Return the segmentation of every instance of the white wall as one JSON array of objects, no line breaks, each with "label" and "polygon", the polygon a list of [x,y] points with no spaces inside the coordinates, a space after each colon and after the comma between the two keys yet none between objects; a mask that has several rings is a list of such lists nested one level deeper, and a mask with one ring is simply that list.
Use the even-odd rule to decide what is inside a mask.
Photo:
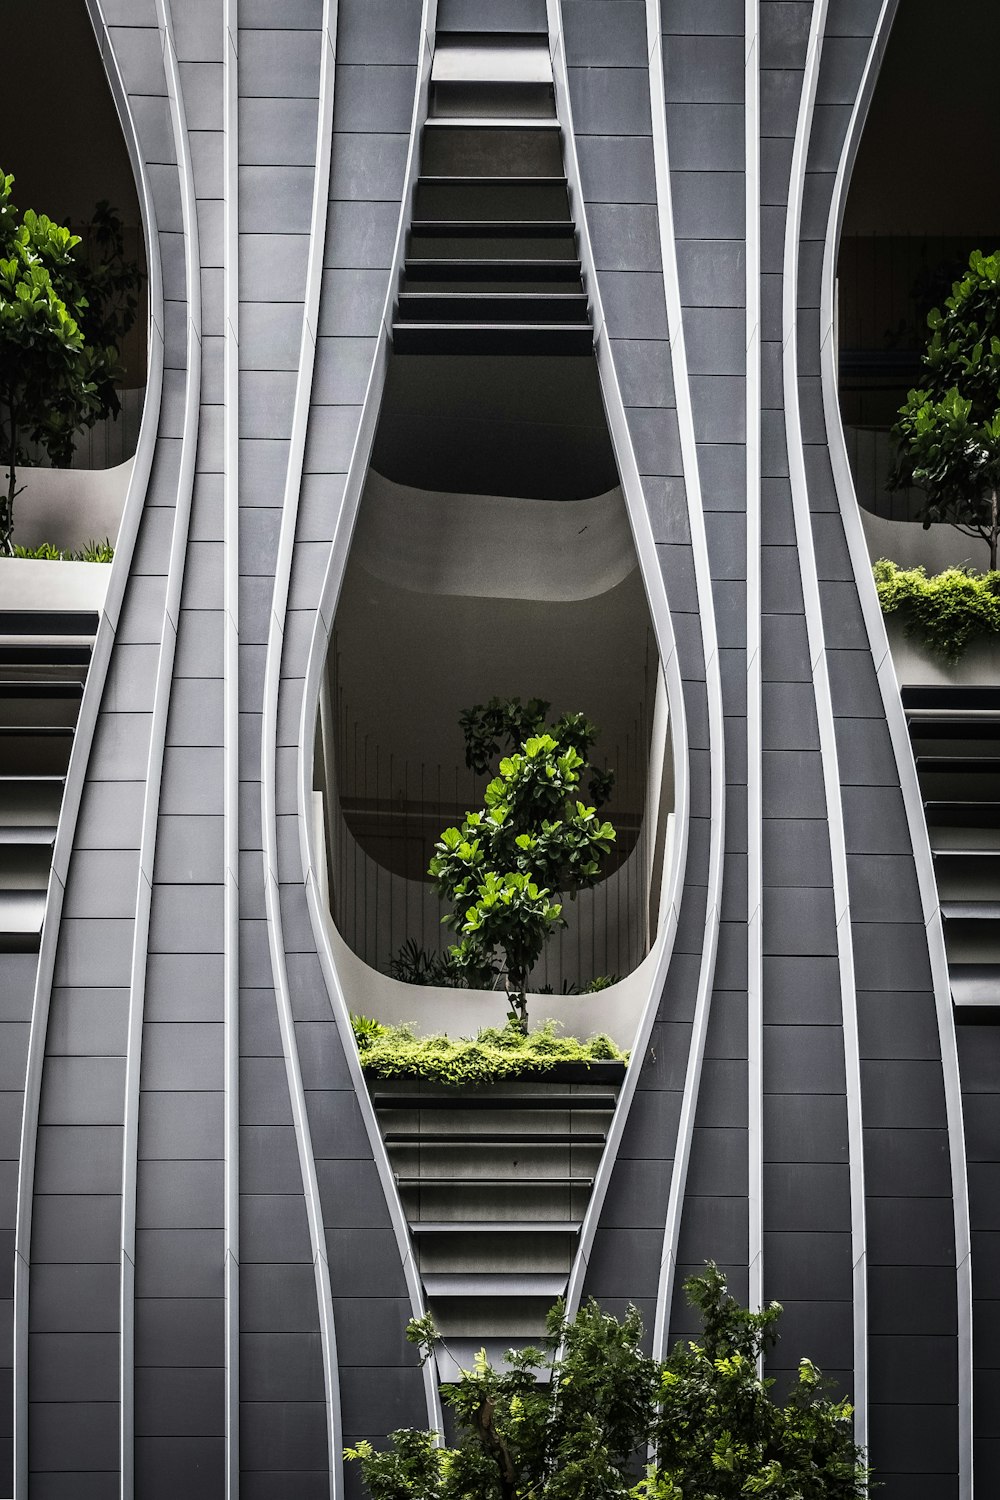
[{"label": "white wall", "polygon": [[25,488],[15,501],[14,539],[17,544],[32,547],[48,541],[62,550],[80,550],[90,541],[116,540],[133,462],[131,458],[114,468],[101,470],[38,468],[24,467],[17,471],[18,484]]},{"label": "white wall", "polygon": [[407,592],[477,598],[565,602],[601,596],[622,582],[637,564],[621,490],[578,501],[548,502],[525,498],[431,492],[399,485],[369,471],[350,558],[375,578]]},{"label": "white wall", "polygon": [[110,564],[86,563],[0,558],[0,609],[23,611],[60,610],[102,612],[112,571]]},{"label": "white wall", "polygon": [[904,568],[923,566],[930,576],[951,567],[969,565],[985,571],[989,565],[989,550],[986,542],[965,536],[949,525],[937,524],[925,530],[919,522],[887,520],[862,509],[860,513],[871,559],[888,558]]}]

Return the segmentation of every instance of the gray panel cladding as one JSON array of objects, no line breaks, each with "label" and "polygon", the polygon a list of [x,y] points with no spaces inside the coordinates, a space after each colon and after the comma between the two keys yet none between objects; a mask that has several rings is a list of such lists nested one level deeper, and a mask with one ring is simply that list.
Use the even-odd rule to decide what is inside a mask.
[{"label": "gray panel cladding", "polygon": [[[851,1203],[847,1186],[847,1106],[826,801],[793,532],[766,498],[761,560],[765,692],[762,704],[765,1004],[764,1062],[765,1160],[795,1165],[764,1170],[766,1292],[796,1305],[795,1328],[850,1385],[852,1360]],[[874,837],[873,828],[898,823],[892,804],[898,780],[836,507],[819,404],[806,381],[801,387],[807,473],[817,556],[847,828],[849,881],[858,984],[868,1004],[892,984],[906,991],[909,1039],[900,1038],[900,1052],[926,1058],[926,1077],[862,1068],[865,1133],[865,1163],[875,1197],[939,1194],[946,1212],[928,1223],[928,1265],[948,1254],[948,1190],[939,1132],[917,1134],[917,1115],[943,1122],[940,1065],[912,854],[901,832]],[[720,426],[712,407],[731,413],[743,404],[740,384],[723,394],[715,382],[743,371],[743,37],[711,9],[666,5],[664,49],[667,140],[693,403],[706,505],[739,511],[744,462],[742,423]],[[812,6],[761,4],[761,130],[762,328],[765,336],[762,473],[787,475],[780,362],[782,319],[781,249],[794,136]],[[820,261],[816,246],[877,12],[830,16],[808,147],[799,285],[802,313],[818,306]],[[720,1117],[707,1074],[695,1120],[680,1261],[713,1255],[739,1269],[740,1224],[726,1210],[747,1191],[734,1162],[747,1076],[738,1049],[728,1060],[731,1105]],[[587,78],[570,77],[586,201],[597,226],[598,272],[613,259],[602,249],[600,204],[616,198],[600,167],[613,159],[601,136],[641,141],[646,104],[623,39],[620,58],[576,27],[575,6],[564,7],[568,59],[587,58]],[[640,1211],[637,1187],[615,1176],[591,1265],[591,1282],[610,1293],[620,1281],[620,1231],[628,1222],[637,1233],[629,1265],[638,1279],[645,1238],[665,1190],[638,1163],[644,1137],[641,1116],[628,1127],[628,1170],[649,1192]],[[722,643],[739,663],[740,529],[707,528]],[[672,608],[697,609],[690,570],[680,566],[688,534],[669,524],[659,488],[648,486]],[[728,746],[733,749],[746,710],[741,673],[723,673]],[[620,236],[605,312],[614,338],[624,272],[644,272],[650,260],[623,261]],[[799,315],[799,368],[819,371],[818,320]],[[883,1362],[877,1386],[881,1412],[906,1400]],[[826,1261],[796,1257],[798,1235],[829,1235]],[[738,904],[731,931],[720,930],[720,975],[730,970],[723,950],[745,941]],[[946,1359],[935,1400],[954,1401],[953,1366]],[[794,964],[798,996],[766,978]],[[641,396],[637,385],[626,399],[647,409],[668,404],[663,393]],[[872,1323],[881,1324],[884,1281],[872,1286]],[[703,742],[687,669],[693,744]],[[614,60],[624,76],[604,81],[599,71]],[[806,993],[819,1026],[802,1026]],[[729,871],[745,836],[732,831]],[[872,1255],[880,1256],[886,1240],[879,1220]],[[638,422],[640,465],[649,417]],[[682,918],[678,958],[693,925]],[[908,1114],[902,1100],[915,1088],[919,1102]],[[678,642],[696,640],[679,619]],[[731,466],[724,491],[714,476]],[[888,857],[900,868],[875,867]]]},{"label": "gray panel cladding", "polygon": [[[686,508],[657,226],[651,209],[631,216],[634,232],[626,233],[603,205],[621,201],[618,171],[627,140],[631,195],[644,201],[654,195],[650,125],[650,93],[644,46],[637,47],[642,7],[634,7],[621,28],[598,14],[600,7],[568,5],[562,9],[571,105],[580,159],[585,210],[594,245],[597,278],[635,456],[650,504],[669,606],[674,617],[681,673],[685,681],[691,745],[705,744],[694,725],[707,722],[705,668],[700,630],[684,630],[686,612],[696,618],[698,605]],[[653,1046],[644,1061],[587,1270],[585,1291],[598,1296],[616,1295],[622,1286],[623,1253],[628,1245],[628,1296],[653,1299],[657,1290],[670,1172],[650,1163],[673,1155],[680,1109],[683,1065],[671,1083],[663,1082],[659,1049]],[[690,958],[701,949],[704,932],[708,845],[692,836],[676,946],[658,1013],[681,1057],[686,1055],[698,973]],[[691,756],[692,807],[709,810],[709,758]],[[615,227],[612,242],[604,226]]]},{"label": "gray panel cladding", "polygon": [[[908,837],[875,837],[857,816],[859,797],[876,829],[894,820],[899,782],[887,724],[881,714],[867,718],[879,701],[875,667],[861,630],[857,589],[871,584],[851,579],[842,524],[825,454],[825,431],[814,403],[804,406],[804,436],[815,443],[816,460],[808,461],[809,498],[818,569],[823,616],[831,651],[829,676],[846,817],[847,869],[862,1046],[871,1032],[866,1013],[894,990],[906,991],[906,1005],[899,1008],[892,1051],[897,1061],[861,1062],[866,1187],[869,1195],[869,1258],[873,1265],[899,1253],[908,1263],[934,1265],[955,1255],[950,1167],[941,1152],[945,1136],[944,1086],[923,914]],[[825,213],[849,121],[847,108],[859,86],[867,50],[865,39],[826,36],[818,81],[816,117],[806,165],[811,211]],[[905,1367],[876,1357],[877,1341],[872,1342],[872,1455],[891,1488],[893,1470],[910,1471],[913,1461],[900,1458],[900,1438],[910,1393]],[[800,252],[799,323],[801,369],[819,369],[819,326],[804,310],[817,304],[818,276],[811,243],[803,242]],[[919,1399],[955,1411],[955,1346],[949,1340]],[[953,1474],[957,1466],[957,1432],[948,1424],[934,1435],[934,1470]],[[871,1331],[883,1322],[884,1281],[869,1280]],[[817,382],[803,381],[805,402]],[[905,1251],[899,1233],[908,1235]]]},{"label": "gray panel cladding", "polygon": [[[297,520],[280,665],[276,725],[276,791],[279,815],[297,811],[295,777],[302,687],[315,612],[338,517],[327,496],[348,467],[362,413],[361,404],[388,291],[401,201],[419,42],[420,4],[393,5],[391,28],[377,7],[355,4],[340,7],[325,262],[328,267],[320,294],[317,344],[304,464],[307,476],[324,475],[322,509],[306,504],[309,476]],[[339,1312],[335,1312],[340,1402],[345,1433],[379,1438],[403,1424],[427,1422],[423,1382],[409,1347],[400,1343],[400,1315],[408,1289],[379,1174],[360,1115],[338,1028],[327,1000],[303,887],[297,820],[279,816],[277,867],[289,999],[295,1026],[322,1209],[331,1288]],[[351,1315],[363,1302],[368,1318]]]},{"label": "gray panel cladding", "polygon": [[[153,733],[151,671],[166,630],[165,603],[174,508],[178,502],[180,442],[170,387],[163,410],[163,455],[151,478],[149,504],[140,527],[118,644],[113,649],[91,744],[79,824],[79,852],[71,858],[60,927],[44,936],[58,986],[41,1002],[49,1007],[41,1063],[39,1123],[34,1160],[25,1164],[34,1206],[29,1244],[27,1204],[22,1206],[22,1255],[30,1264],[17,1378],[18,1420],[27,1442],[18,1459],[16,1483],[23,1490],[32,1471],[72,1470],[82,1485],[90,1474],[116,1473],[119,1453],[119,1287],[122,1226],[122,1145],[125,1116],[126,988],[130,982],[130,952],[143,901],[139,857],[142,823],[142,790]],[[115,28],[111,37],[126,90],[149,97],[139,140],[151,163],[152,194],[164,228],[181,229],[181,189],[171,122],[155,100],[167,96],[161,40],[154,24]],[[166,304],[163,325],[167,364],[184,371],[187,309],[182,276],[171,286],[179,298]],[[85,1333],[98,1334],[65,1358],[51,1359],[52,1340]],[[174,255],[184,255],[180,234],[169,236]],[[93,1026],[80,1023],[96,1009],[102,1014]],[[148,653],[130,641],[156,648]]]}]

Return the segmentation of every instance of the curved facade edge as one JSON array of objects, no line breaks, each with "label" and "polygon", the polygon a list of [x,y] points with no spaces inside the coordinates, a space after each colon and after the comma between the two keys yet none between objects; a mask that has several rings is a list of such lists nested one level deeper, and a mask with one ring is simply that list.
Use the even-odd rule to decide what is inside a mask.
[{"label": "curved facade edge", "polygon": [[665,1225],[653,1338],[654,1356],[666,1357],[681,1222],[713,992],[719,933],[725,848],[726,788],[723,699],[712,584],[688,368],[674,225],[665,96],[661,0],[645,0],[653,151],[659,240],[683,470],[696,583],[708,706],[710,762],[710,839],[704,940]]},{"label": "curved facade edge", "polygon": [[815,697],[830,847],[845,1063],[852,1248],[854,1420],[856,1442],[868,1447],[868,1335],[867,1246],[860,1061],[850,900],[838,754],[828,674],[827,651],[810,514],[803,443],[798,376],[798,274],[800,231],[807,162],[829,0],[814,0],[792,155],[783,260],[782,319],[785,431],[795,533]]},{"label": "curved facade edge", "polygon": [[848,186],[881,63],[899,0],[883,0],[837,172],[825,242],[821,289],[820,328],[823,408],[835,488],[901,787],[928,942],[944,1082],[951,1170],[958,1291],[959,1496],[971,1500],[973,1493],[973,1347],[971,1229],[963,1115],[957,1043],[946,952],[930,840],[904,711],[892,661],[884,619],[878,601],[845,442],[839,402],[835,328],[837,259]]},{"label": "curved facade edge", "polygon": [[301,339],[265,660],[261,733],[261,801],[263,879],[267,930],[276,1005],[315,1275],[326,1411],[327,1451],[331,1500],[338,1500],[344,1490],[340,1456],[343,1436],[334,1313],[322,1209],[287,975],[277,867],[276,774],[277,748],[277,707],[285,623],[314,369],[330,187],[338,0],[324,0],[314,176]]},{"label": "curved facade edge", "polygon": [[[334,617],[362,496],[387,373],[394,291],[401,267],[418,166],[418,131],[426,114],[438,0],[423,0],[420,27],[420,44],[404,180],[388,286],[340,506],[334,530],[308,651],[299,722],[297,757],[297,795],[300,854],[310,921],[331,1010],[341,1037],[344,1054],[390,1218],[413,1318],[421,1318],[427,1313],[408,1225],[354,1041],[350,1012],[328,932],[324,898],[316,876],[317,860],[326,856],[313,846],[312,765],[315,726]],[[429,1428],[443,1432],[443,1415],[434,1366],[428,1361],[423,1367],[423,1386]]]},{"label": "curved facade edge", "polygon": [[687,727],[682,681],[672,622],[606,327],[581,184],[567,75],[560,0],[547,0],[550,46],[557,115],[563,126],[570,207],[577,229],[584,280],[591,301],[597,363],[608,425],[665,681],[675,777],[675,842],[662,905],[663,917],[657,937],[660,948],[624,1080],[591,1191],[565,1298],[570,1317],[579,1306],[594,1240],[666,977],[677,929],[687,858],[691,796]]},{"label": "curved facade edge", "polygon": [[19,1153],[14,1256],[14,1492],[19,1500],[28,1500],[28,1343],[30,1253],[36,1149],[42,1073],[55,961],[66,880],[96,726],[153,461],[160,415],[164,360],[163,284],[155,205],[128,96],[111,42],[102,0],[84,0],[123,134],[136,186],[146,250],[148,367],[145,398],[136,449],[115,545],[109,586],[94,642],[72,745],[54,845],[41,936],[30,1022]]},{"label": "curved facade edge", "polygon": [[168,563],[163,632],[157,654],[139,856],[139,877],[133,939],[127,1031],[123,1129],[120,1312],[120,1500],[130,1500],[134,1492],[134,1299],[139,1097],[152,886],[168,715],[192,503],[200,417],[201,381],[201,269],[195,184],[174,33],[170,0],[156,0],[156,12],[163,40],[163,55],[169,110],[176,148],[183,232],[187,313],[185,391],[177,492]]},{"label": "curved facade edge", "polygon": [[745,132],[744,153],[746,233],[746,538],[747,938],[748,1304],[755,1309],[763,1307],[763,1040],[763,787],[761,593],[761,387],[760,94],[760,0],[745,0],[744,23]]},{"label": "curved facade edge", "polygon": [[239,1002],[240,963],[239,956],[239,570],[239,94],[238,66],[239,54],[238,0],[224,0],[223,113],[223,237],[224,243],[223,464],[223,838],[224,862],[223,914],[224,1118],[224,1228],[225,1486],[227,1500],[237,1500],[240,1479],[239,1286],[240,1269],[239,1096],[240,1027]]}]

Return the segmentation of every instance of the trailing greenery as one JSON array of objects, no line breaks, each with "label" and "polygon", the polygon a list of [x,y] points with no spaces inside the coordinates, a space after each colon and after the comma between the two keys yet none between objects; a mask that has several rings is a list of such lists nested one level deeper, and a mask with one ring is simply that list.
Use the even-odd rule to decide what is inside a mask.
[{"label": "trailing greenery", "polygon": [[967,273],[954,284],[942,310],[934,307],[926,318],[931,334],[923,360],[926,373],[920,387],[910,390],[891,434],[897,445],[896,461],[888,483],[891,489],[915,485],[924,491],[923,526],[943,520],[967,535],[982,538],[990,548],[990,570],[996,570],[1000,528],[1000,252],[985,257],[978,249],[971,254]]},{"label": "trailing greenery", "polygon": [[880,559],[872,566],[880,605],[886,615],[897,613],[904,622],[906,635],[916,637],[923,646],[954,663],[971,641],[1000,633],[1000,572],[979,573],[972,569],[953,567],[929,578],[922,567],[903,570],[890,560]]},{"label": "trailing greenery", "polygon": [[419,1038],[410,1026],[387,1026],[364,1016],[354,1015],[352,1024],[365,1074],[380,1078],[406,1077],[459,1086],[483,1084],[544,1074],[559,1062],[627,1061],[628,1054],[621,1052],[610,1038],[602,1034],[584,1040],[557,1035],[552,1021],[525,1036],[517,1022],[509,1022],[503,1029],[485,1028],[474,1038],[454,1038],[441,1034]]},{"label": "trailing greenery", "polygon": [[[482,1350],[457,1383],[443,1387],[443,1398],[454,1417],[456,1446],[435,1446],[437,1434],[411,1428],[393,1433],[387,1451],[376,1452],[367,1441],[345,1450],[345,1457],[358,1462],[371,1500],[653,1500],[744,1500],[755,1495],[774,1500],[865,1500],[869,1476],[862,1451],[853,1442],[850,1403],[829,1398],[817,1367],[803,1358],[796,1387],[782,1405],[771,1399],[769,1382],[758,1377],[758,1358],[777,1337],[778,1303],[756,1314],[735,1303],[718,1268],[713,1265],[685,1283],[688,1298],[701,1314],[704,1330],[700,1340],[681,1340],[663,1364],[642,1352],[642,1319],[632,1306],[620,1322],[591,1301],[570,1321],[560,1303],[548,1314],[546,1347],[506,1352],[505,1365],[495,1369]],[[429,1359],[439,1337],[426,1317],[409,1325],[407,1335]]]},{"label": "trailing greenery", "polygon": [[[616,836],[612,824],[598,816],[598,807],[610,792],[611,775],[592,767],[587,759],[598,730],[581,714],[565,715],[546,731],[539,722],[550,706],[542,700],[493,700],[462,713],[467,763],[476,771],[487,771],[507,743],[514,753],[502,755],[484,794],[484,809],[467,813],[460,827],[447,828],[438,841],[428,870],[440,897],[453,908],[442,920],[460,933],[460,941],[449,949],[449,965],[469,988],[488,988],[503,975],[510,1006],[508,1014],[527,1032],[526,984],[528,976],[554,931],[566,925],[561,897],[596,884]],[[592,803],[579,797],[586,777]],[[521,739],[526,726],[536,731]]]},{"label": "trailing greenery", "polygon": [[104,542],[89,541],[78,551],[62,550],[47,542],[41,543],[34,547],[15,545],[13,549],[14,557],[34,560],[73,561],[109,563],[113,560],[114,550],[109,538],[105,538]]},{"label": "trailing greenery", "polygon": [[81,237],[30,209],[21,214],[12,201],[13,177],[0,171],[0,463],[7,468],[7,485],[0,495],[0,554],[13,555],[12,533],[17,485],[17,466],[25,461],[27,440],[40,445],[57,466],[71,462],[75,434],[121,409],[116,387],[121,377],[119,343],[136,319],[139,268],[124,258],[123,227],[106,202],[98,205],[94,213],[91,257],[78,254]]}]

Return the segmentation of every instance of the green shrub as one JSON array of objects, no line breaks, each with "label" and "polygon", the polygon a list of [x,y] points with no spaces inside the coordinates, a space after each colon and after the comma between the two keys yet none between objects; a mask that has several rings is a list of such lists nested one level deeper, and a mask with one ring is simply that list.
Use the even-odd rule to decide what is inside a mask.
[{"label": "green shrub", "polygon": [[[779,1500],[865,1500],[869,1476],[862,1452],[853,1441],[851,1404],[830,1399],[816,1366],[802,1358],[797,1385],[783,1405],[775,1401],[757,1369],[765,1348],[777,1340],[778,1303],[753,1313],[729,1297],[725,1278],[712,1264],[684,1284],[689,1299],[699,1310],[705,1328],[701,1339],[681,1339],[663,1363],[643,1353],[641,1318],[632,1306],[620,1322],[591,1300],[569,1321],[560,1303],[548,1315],[545,1347],[506,1352],[505,1366],[493,1367],[482,1349],[470,1369],[441,1392],[455,1424],[455,1446],[437,1446],[435,1433],[410,1428],[390,1434],[390,1448],[380,1453],[364,1440],[344,1452],[360,1464],[365,1485],[373,1500],[649,1500],[745,1500],[754,1495]],[[410,1323],[406,1335],[429,1358],[439,1338],[431,1319]]]},{"label": "green shrub", "polygon": [[903,621],[906,635],[916,637],[922,645],[953,663],[958,659],[970,641],[1000,633],[1000,572],[979,573],[972,569],[952,567],[930,578],[921,566],[904,571],[889,559],[879,559],[873,567],[879,601],[884,615],[898,613]]},{"label": "green shrub", "polygon": [[360,1014],[352,1014],[351,1023],[359,1053],[363,1052],[380,1038],[386,1035],[391,1029],[373,1018]]},{"label": "green shrub", "polygon": [[452,1038],[442,1034],[418,1038],[411,1026],[388,1027],[364,1017],[356,1016],[351,1018],[364,1072],[376,1078],[412,1077],[455,1086],[487,1084],[503,1079],[525,1078],[547,1072],[558,1062],[627,1061],[627,1057],[606,1034],[599,1034],[584,1041],[558,1035],[552,1022],[525,1036],[517,1022],[509,1022],[503,1029],[485,1028],[474,1038]]}]

